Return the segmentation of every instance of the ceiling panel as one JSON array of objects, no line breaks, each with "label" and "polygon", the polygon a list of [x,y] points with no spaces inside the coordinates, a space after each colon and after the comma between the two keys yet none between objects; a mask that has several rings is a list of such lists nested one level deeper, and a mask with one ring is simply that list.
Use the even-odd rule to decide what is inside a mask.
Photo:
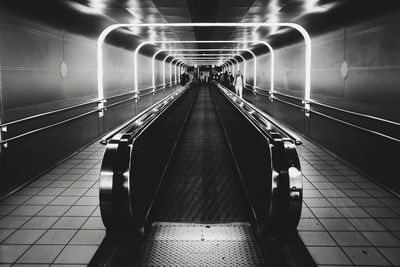
[{"label": "ceiling panel", "polygon": [[[33,0],[1,0],[0,5],[0,11],[13,13],[48,24],[61,29],[95,38],[106,26],[116,23],[173,23],[206,22],[296,22],[305,27],[313,36],[369,18],[400,9],[400,0],[385,0],[381,1],[367,0],[360,1],[352,0]],[[270,42],[275,48],[301,40],[301,36],[295,31],[287,28],[211,27],[186,27],[182,28],[164,27],[153,27],[140,29],[122,29],[113,33],[108,40],[116,45],[132,49],[140,42],[147,40],[264,40]],[[158,45],[158,47],[218,48],[243,47],[241,43],[235,44],[190,44]]]}]

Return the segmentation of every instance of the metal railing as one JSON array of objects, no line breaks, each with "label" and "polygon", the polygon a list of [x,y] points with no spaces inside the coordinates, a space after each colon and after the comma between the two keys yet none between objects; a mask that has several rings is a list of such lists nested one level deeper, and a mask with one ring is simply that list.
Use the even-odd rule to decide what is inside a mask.
[{"label": "metal railing", "polygon": [[[46,130],[69,122],[98,112],[102,112],[108,108],[125,103],[131,101],[136,100],[146,95],[154,93],[161,90],[165,89],[164,84],[155,86],[157,87],[161,87],[160,89],[156,90],[152,87],[145,88],[140,91],[144,91],[152,89],[152,91],[142,94],[137,94],[134,92],[129,92],[111,96],[100,100],[98,99],[62,108],[34,115],[19,119],[13,121],[0,124],[0,128],[3,133],[7,131],[7,127],[25,122],[44,117],[71,110],[92,104],[106,103],[108,100],[129,95],[134,95],[131,97],[111,104],[106,106],[99,106],[96,108],[83,113],[49,125],[31,130],[21,134],[15,135],[15,136],[0,140],[0,144],[3,148],[7,148],[8,143],[32,134]],[[173,82],[167,85],[171,87],[177,83]]]},{"label": "metal railing", "polygon": [[[388,124],[392,126],[400,126],[400,123],[370,115],[365,114],[344,109],[321,103],[314,100],[308,100],[309,104],[313,104],[325,108],[336,111],[371,120],[381,123]],[[357,125],[329,115],[315,110],[310,108],[309,112],[345,125],[375,135],[388,139],[392,141],[400,143],[400,139],[380,132]],[[279,95],[296,100],[304,102],[304,100],[298,97],[292,96],[282,93],[275,91],[273,91],[272,99],[281,102],[285,104],[290,105],[303,110],[304,112],[304,107],[288,101],[283,100],[279,98],[275,97],[275,95]],[[260,93],[260,91],[254,91],[250,89],[246,88],[248,90],[257,94],[271,98],[271,91],[269,90],[263,89],[256,87],[262,91],[268,92],[268,94]]]}]

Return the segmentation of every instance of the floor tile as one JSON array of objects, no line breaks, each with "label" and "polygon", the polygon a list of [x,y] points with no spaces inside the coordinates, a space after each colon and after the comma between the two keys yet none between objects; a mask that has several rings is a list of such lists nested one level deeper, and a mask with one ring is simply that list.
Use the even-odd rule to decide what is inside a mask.
[{"label": "floor tile", "polygon": [[332,207],[332,205],[324,198],[307,198],[303,199],[307,206],[311,208],[312,207]]},{"label": "floor tile", "polygon": [[393,194],[385,190],[379,188],[377,189],[366,189],[366,190],[371,196],[376,197],[389,197],[393,196]]},{"label": "floor tile", "polygon": [[312,213],[308,208],[303,206],[301,213],[301,218],[315,218],[315,217]]},{"label": "floor tile", "polygon": [[399,248],[378,248],[381,253],[390,261],[393,265],[400,266],[400,255]]},{"label": "floor tile", "polygon": [[103,222],[101,217],[90,217],[85,223],[82,227],[82,229],[98,229],[100,230],[105,229]]},{"label": "floor tile", "polygon": [[12,211],[18,207],[19,206],[14,204],[12,205],[8,205],[10,204],[5,205],[1,204],[0,207],[0,215],[6,215],[10,213]]},{"label": "floor tile", "polygon": [[81,227],[87,219],[87,217],[62,217],[50,228],[57,229],[77,229],[81,228]]},{"label": "floor tile", "polygon": [[77,231],[78,230],[49,230],[35,243],[38,244],[49,244],[66,245],[73,237]]},{"label": "floor tile", "polygon": [[17,204],[15,205],[21,204],[28,200],[32,196],[17,195],[13,195],[5,199],[0,203],[3,204]]},{"label": "floor tile", "polygon": [[71,186],[71,188],[88,188],[92,187],[95,183],[95,181],[78,181],[74,182]]},{"label": "floor tile", "polygon": [[359,247],[343,247],[343,249],[352,262],[357,265],[372,265],[376,266],[383,265],[388,265],[389,263],[375,248]]},{"label": "floor tile", "polygon": [[42,188],[31,188],[25,187],[27,188],[24,188],[16,192],[15,195],[27,195],[31,196],[36,195],[40,190],[41,192]]},{"label": "floor tile", "polygon": [[347,196],[352,197],[371,197],[366,191],[359,189],[361,190],[353,189],[342,189],[342,190]]},{"label": "floor tile", "polygon": [[53,200],[49,205],[73,205],[79,198],[80,197],[74,196],[59,196]]},{"label": "floor tile", "polygon": [[47,186],[52,182],[48,180],[37,180],[27,185],[26,187],[41,187],[43,188]]},{"label": "floor tile", "polygon": [[340,189],[359,189],[359,186],[358,188],[357,184],[349,182],[343,183],[345,182],[338,182],[340,183],[335,183],[335,186]]},{"label": "floor tile", "polygon": [[47,229],[51,227],[59,218],[60,217],[44,217],[37,216],[33,217],[22,226],[21,228],[28,229]]},{"label": "floor tile", "polygon": [[58,257],[56,258],[55,263],[74,264],[88,264],[93,256],[97,249],[97,246],[89,246],[71,245],[67,245]]},{"label": "floor tile", "polygon": [[342,251],[339,247],[310,247],[306,248],[308,249],[311,255],[317,264],[319,265],[328,264],[326,265],[332,264],[336,265],[351,264],[350,260],[347,257]]},{"label": "floor tile", "polygon": [[400,252],[400,240],[392,234],[389,232],[362,232],[363,236],[375,246],[380,247],[386,246],[399,247],[399,254]]},{"label": "floor tile", "polygon": [[61,192],[61,196],[76,196],[80,197],[84,195],[88,190],[87,188],[67,188],[62,194]]},{"label": "floor tile", "polygon": [[303,190],[303,198],[321,198],[323,197],[321,193],[317,190]]},{"label": "floor tile", "polygon": [[45,205],[52,201],[55,197],[56,196],[33,196],[33,197],[26,201],[24,204],[33,205]]},{"label": "floor tile", "polygon": [[96,208],[96,206],[72,206],[65,214],[65,216],[83,216],[87,217],[91,215]]},{"label": "floor tile", "polygon": [[341,246],[370,246],[370,243],[358,232],[330,232],[336,242]]},{"label": "floor tile", "polygon": [[336,188],[334,184],[329,182],[324,182],[326,183],[313,183],[314,187],[318,189],[336,189]]},{"label": "floor tile", "polygon": [[82,175],[70,174],[65,174],[61,176],[56,180],[63,181],[77,181],[81,176]]},{"label": "floor tile", "polygon": [[306,246],[335,246],[336,244],[329,234],[328,232],[314,232],[300,231],[299,234],[302,240]]},{"label": "floor tile", "polygon": [[99,189],[97,188],[92,188],[90,189],[86,192],[84,196],[86,196],[99,197]]},{"label": "floor tile", "polygon": [[39,212],[38,212],[37,216],[61,216],[68,210],[70,206],[57,206],[49,205],[51,206],[47,206],[44,208]]},{"label": "floor tile", "polygon": [[56,181],[55,181],[47,187],[54,188],[52,187],[66,188],[72,185],[73,181],[63,181],[58,180]]},{"label": "floor tile", "polygon": [[370,216],[366,211],[361,208],[357,207],[338,207],[337,209],[344,217],[349,218],[369,218]]},{"label": "floor tile", "polygon": [[73,168],[75,169],[71,169],[66,173],[69,174],[79,174],[81,175],[87,172],[87,170],[85,169],[77,169]]},{"label": "floor tile", "polygon": [[352,231],[356,229],[345,219],[320,219],[321,224],[329,231]]},{"label": "floor tile", "polygon": [[367,181],[369,180],[364,177],[360,175],[346,175],[346,176],[350,181],[358,183],[359,182],[369,182]]},{"label": "floor tile", "polygon": [[329,182],[324,176],[320,175],[307,175],[305,178],[312,183],[324,183]]},{"label": "floor tile", "polygon": [[301,219],[297,228],[300,231],[324,231],[324,229],[320,222],[316,219]]},{"label": "floor tile", "polygon": [[327,198],[327,199],[333,206],[338,207],[355,207],[359,206],[351,199],[346,197],[344,198]]},{"label": "floor tile", "polygon": [[379,201],[388,207],[400,207],[400,199],[398,198],[392,197],[390,198],[377,198]]},{"label": "floor tile", "polygon": [[365,218],[350,218],[349,220],[351,223],[357,230],[362,231],[385,231],[385,229],[377,220],[370,218],[371,219]]},{"label": "floor tile", "polygon": [[311,210],[317,218],[339,218],[344,217],[334,208],[310,208]]},{"label": "floor tile", "polygon": [[29,250],[24,253],[20,259],[19,257],[18,263],[52,263],[54,260],[64,247],[65,246],[59,245],[33,245]]},{"label": "floor tile", "polygon": [[399,216],[394,212],[388,208],[384,207],[365,207],[364,210],[366,210],[372,217],[377,218],[394,218]]},{"label": "floor tile", "polygon": [[0,263],[14,263],[29,247],[29,245],[0,245],[0,255],[1,255],[0,259]]},{"label": "floor tile", "polygon": [[400,231],[400,218],[382,218],[377,220],[387,229],[391,231]]},{"label": "floor tile", "polygon": [[65,189],[61,188],[45,188],[39,192],[38,193],[37,195],[40,196],[56,196],[62,193]]},{"label": "floor tile", "polygon": [[376,199],[372,198],[352,198],[352,200],[362,207],[380,207],[384,206],[383,203],[382,203]]},{"label": "floor tile", "polygon": [[337,183],[345,183],[350,182],[346,177],[342,176],[334,175],[329,175],[331,176],[326,176],[327,179],[331,182],[335,184],[335,186],[339,188],[337,185]]},{"label": "floor tile", "polygon": [[56,174],[47,174],[43,175],[40,179],[43,180],[48,180],[53,181],[57,179],[60,175]]},{"label": "floor tile", "polygon": [[95,174],[85,174],[81,176],[80,179],[81,180],[88,180],[95,181],[99,180],[99,175]]},{"label": "floor tile", "polygon": [[77,233],[70,242],[70,244],[75,245],[100,245],[103,240],[105,236],[105,231],[103,230],[79,230]]},{"label": "floor tile", "polygon": [[10,214],[10,215],[23,216],[32,216],[38,213],[44,206],[32,205],[27,205],[23,204],[25,205],[21,205],[17,208],[13,210]]},{"label": "floor tile", "polygon": [[12,229],[16,229],[18,228],[30,219],[32,217],[24,216],[9,216],[2,218],[0,221],[0,228]]},{"label": "floor tile", "polygon": [[14,229],[0,229],[0,243],[2,242],[16,230]]},{"label": "floor tile", "polygon": [[40,230],[28,229],[30,230],[24,229],[20,229],[16,231],[3,242],[5,244],[34,244],[36,240],[37,240],[44,234],[45,230]]},{"label": "floor tile", "polygon": [[101,216],[100,207],[98,206],[92,215],[93,216]]},{"label": "floor tile", "polygon": [[321,194],[325,197],[346,197],[346,196],[343,192],[338,189],[321,189],[319,190]]},{"label": "floor tile", "polygon": [[97,197],[82,197],[74,204],[77,205],[93,205],[95,206],[99,205],[99,198]]}]

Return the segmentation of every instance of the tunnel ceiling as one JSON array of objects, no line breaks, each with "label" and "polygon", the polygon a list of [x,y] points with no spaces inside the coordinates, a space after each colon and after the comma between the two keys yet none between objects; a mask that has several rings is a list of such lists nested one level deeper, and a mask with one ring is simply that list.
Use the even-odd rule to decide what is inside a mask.
[{"label": "tunnel ceiling", "polygon": [[[400,1],[396,0],[385,0],[379,1],[365,0],[361,1],[351,0],[34,0],[2,0],[0,4],[1,9],[71,32],[80,34],[95,38],[109,25],[117,23],[175,23],[206,22],[294,22],[303,26],[313,36],[368,18],[399,9]],[[144,40],[243,40],[262,40],[267,41],[274,47],[279,47],[302,40],[300,34],[293,30],[287,28],[207,27],[201,27],[172,28],[164,27],[162,28],[121,29],[112,33],[108,39],[112,44],[131,49]],[[232,44],[175,44],[170,46],[185,48],[243,48],[245,44],[236,43]],[[262,47],[251,47],[260,50]],[[133,34],[140,38],[132,38]]]}]

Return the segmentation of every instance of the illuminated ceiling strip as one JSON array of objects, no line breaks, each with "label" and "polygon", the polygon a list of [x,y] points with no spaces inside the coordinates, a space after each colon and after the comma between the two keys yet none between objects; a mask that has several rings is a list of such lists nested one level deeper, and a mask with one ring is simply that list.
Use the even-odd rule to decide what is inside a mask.
[{"label": "illuminated ceiling strip", "polygon": [[[248,49],[174,49],[174,51],[184,52],[185,51],[212,51],[216,52],[219,51],[229,51],[233,52],[242,51],[248,51]],[[154,60],[155,62],[155,57],[158,53],[162,52],[171,51],[166,49],[164,50],[160,50],[156,52],[152,59],[153,64],[152,62],[153,87],[154,89],[155,83],[155,65]],[[243,61],[244,67],[244,74],[243,72],[244,79],[244,83],[247,84],[246,81],[246,62],[245,58],[241,55],[240,54],[236,54],[236,56],[240,57]],[[173,54],[169,54],[164,58],[163,63],[163,83],[165,87],[165,60],[170,57],[174,56]],[[238,62],[238,66],[239,68],[239,64]]]},{"label": "illuminated ceiling strip", "polygon": [[[137,66],[137,60],[139,51],[143,46],[151,44],[158,44],[156,43],[165,44],[171,44],[180,43],[178,44],[187,43],[246,43],[261,44],[265,45],[269,49],[271,56],[271,69],[270,67],[271,75],[271,84],[270,89],[273,93],[274,75],[274,52],[272,47],[267,42],[263,41],[235,41],[229,40],[225,41],[221,40],[212,40],[190,41],[171,41],[165,40],[167,41],[147,41],[140,44],[135,50],[134,56],[135,66]],[[253,87],[256,88],[257,80],[257,62],[256,55],[249,49],[244,50],[248,52],[253,56],[254,60],[253,71],[254,69],[254,76]],[[155,58],[162,50],[155,52],[152,58],[153,82],[153,87],[155,86],[154,75],[155,77],[154,70]],[[135,90],[138,91],[137,84],[137,73],[135,70]],[[246,76],[246,72],[242,75]]]},{"label": "illuminated ceiling strip", "polygon": [[[247,51],[247,49],[174,49],[174,51]],[[154,60],[156,55],[160,52],[164,51],[164,52],[169,50],[161,50],[154,54],[152,61],[153,60],[152,68],[153,68],[152,72],[153,78],[153,89],[155,86],[155,71],[154,69],[155,65]],[[166,86],[165,77],[165,63],[167,58],[175,56],[172,54],[168,54],[163,60],[163,83],[164,87]],[[241,57],[244,62],[244,67],[246,71],[246,63],[244,57],[239,54],[237,54],[235,55]],[[171,67],[170,69],[170,82],[171,80]]]},{"label": "illuminated ceiling strip", "polygon": [[[97,61],[98,95],[99,102],[104,100],[103,73],[103,60],[102,49],[105,39],[109,33],[116,29],[124,27],[290,27],[300,32],[303,36],[306,48],[305,55],[305,106],[309,111],[309,104],[311,88],[311,65],[312,53],[311,49],[312,45],[310,36],[304,27],[298,24],[294,23],[268,22],[263,23],[140,23],[118,24],[111,25],[102,31],[97,40]],[[136,78],[134,82],[138,82]],[[135,70],[138,68],[135,65]]]},{"label": "illuminated ceiling strip", "polygon": [[[170,83],[172,80],[172,67],[173,61],[177,60],[179,59],[175,58],[171,60],[170,63],[169,67],[170,73]],[[176,79],[176,68],[175,70],[175,81]]]}]

